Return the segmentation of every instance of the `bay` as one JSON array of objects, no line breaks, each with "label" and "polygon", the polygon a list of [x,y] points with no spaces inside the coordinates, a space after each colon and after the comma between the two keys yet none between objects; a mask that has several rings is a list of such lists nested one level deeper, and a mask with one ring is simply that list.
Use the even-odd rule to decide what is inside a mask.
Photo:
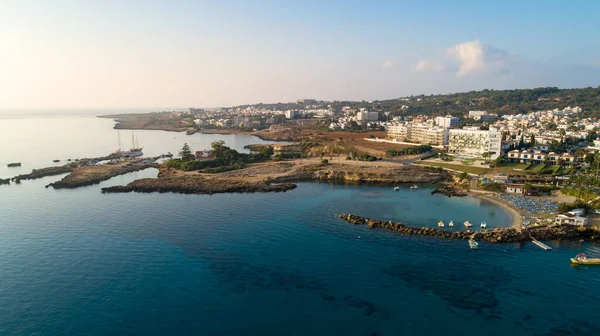
[{"label": "bay", "polygon": [[[546,252],[531,244],[481,244],[478,251],[469,250],[466,242],[404,235],[350,224],[335,217],[339,212],[399,221],[416,226],[436,226],[437,220],[487,222],[489,227],[507,226],[511,219],[496,205],[473,198],[448,198],[428,195],[432,187],[394,191],[389,187],[302,183],[295,190],[284,193],[201,195],[158,194],[101,194],[101,187],[126,183],[137,178],[157,176],[154,168],[114,178],[97,185],[70,190],[55,190],[42,187],[61,177],[49,177],[0,188],[0,335],[111,335],[162,335],[166,334],[243,335],[589,335],[600,334],[595,318],[600,297],[600,269],[571,267],[567,259],[582,250],[597,255],[600,251],[597,244],[570,242],[548,242],[554,249]],[[115,149],[116,137],[110,119],[60,117],[48,128],[48,118],[19,119],[18,126],[0,119],[2,143],[14,144],[12,136],[21,136],[21,142],[38,144],[35,150],[14,146],[1,148],[3,155],[21,154],[19,159],[33,166],[45,164],[46,158],[102,155]],[[209,146],[210,142],[220,138],[237,148],[260,140],[246,136],[194,135],[155,131],[135,131],[148,153],[175,152],[186,141],[196,147]],[[81,129],[76,141],[62,140],[60,124],[72,129],[73,122]],[[25,132],[24,124],[39,132]],[[45,141],[36,138],[45,133]]]}]

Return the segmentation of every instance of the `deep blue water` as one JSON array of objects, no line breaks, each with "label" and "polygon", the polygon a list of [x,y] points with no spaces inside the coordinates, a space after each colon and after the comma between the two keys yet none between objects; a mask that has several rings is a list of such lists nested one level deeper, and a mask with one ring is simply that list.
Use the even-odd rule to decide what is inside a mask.
[{"label": "deep blue water", "polygon": [[136,178],[156,176],[156,169],[121,176],[98,185],[72,190],[46,189],[42,186],[61,177],[51,177],[0,188],[0,335],[166,335],[522,335],[599,335],[597,304],[600,299],[600,268],[572,268],[567,259],[580,251],[600,255],[598,245],[550,242],[554,249],[546,252],[531,244],[493,245],[481,242],[479,251],[469,251],[466,242],[403,235],[351,224],[336,218],[337,213],[347,213],[405,222],[417,226],[435,226],[438,220],[461,222],[468,219],[475,223],[484,220],[491,226],[504,226],[510,221],[506,213],[494,205],[469,198],[449,198],[429,195],[429,188],[395,192],[386,187],[300,183],[297,189],[285,193],[201,195],[157,194],[100,194],[100,187],[126,183]]}]

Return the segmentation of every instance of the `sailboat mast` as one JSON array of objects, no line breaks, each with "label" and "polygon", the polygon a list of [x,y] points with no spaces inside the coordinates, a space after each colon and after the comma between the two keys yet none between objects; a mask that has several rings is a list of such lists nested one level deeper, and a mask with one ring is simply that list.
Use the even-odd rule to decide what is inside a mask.
[{"label": "sailboat mast", "polygon": [[118,143],[119,153],[122,149],[122,145],[120,136],[120,132],[118,129]]},{"label": "sailboat mast", "polygon": [[132,131],[132,149],[136,147],[135,146],[134,133],[132,129]]}]

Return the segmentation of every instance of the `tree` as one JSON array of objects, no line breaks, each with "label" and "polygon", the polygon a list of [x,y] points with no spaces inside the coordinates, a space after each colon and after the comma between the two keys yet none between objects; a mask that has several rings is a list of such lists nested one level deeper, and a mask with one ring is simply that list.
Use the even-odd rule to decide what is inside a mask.
[{"label": "tree", "polygon": [[533,132],[530,137],[530,146],[535,146],[536,144],[535,134],[534,136]]},{"label": "tree", "polygon": [[195,159],[194,153],[193,155],[191,152],[191,150],[188,144],[186,142],[179,153],[181,156],[181,160],[184,162],[191,161]]}]

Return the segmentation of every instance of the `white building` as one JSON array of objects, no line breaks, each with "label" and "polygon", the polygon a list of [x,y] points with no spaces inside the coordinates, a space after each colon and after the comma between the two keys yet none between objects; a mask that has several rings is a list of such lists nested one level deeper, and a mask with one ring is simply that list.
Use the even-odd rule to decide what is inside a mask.
[{"label": "white building", "polygon": [[436,117],[435,119],[435,123],[436,125],[441,127],[450,128],[458,126],[459,122],[459,118],[450,116],[445,116],[447,117]]},{"label": "white building", "polygon": [[379,117],[378,112],[372,112],[368,111],[364,110],[366,111],[359,111],[357,114],[357,121],[359,121],[362,123],[373,121],[378,121]]},{"label": "white building", "polygon": [[394,124],[386,127],[387,134],[389,138],[399,141],[409,141],[411,134],[411,124],[405,123],[397,123],[399,124]]},{"label": "white building", "polygon": [[469,111],[469,117],[473,118],[476,117],[480,117],[487,114],[487,111]]},{"label": "white building", "polygon": [[589,218],[577,216],[569,213],[567,214],[560,214],[555,217],[555,223],[558,224],[566,224],[578,226],[584,226],[588,224],[588,219]]},{"label": "white building", "polygon": [[288,110],[286,111],[285,112],[285,117],[288,119],[292,119],[297,117],[298,115],[298,111],[294,110]]},{"label": "white building", "polygon": [[426,125],[428,124],[412,124],[410,132],[410,141],[423,144],[434,145],[442,145],[444,146],[448,144],[449,130],[448,128]]},{"label": "white building", "polygon": [[501,155],[501,134],[496,128],[490,128],[490,130],[480,130],[476,128],[468,128],[464,129],[454,129],[449,131],[448,150],[449,153],[461,156],[476,157],[481,157],[483,153],[490,152],[492,153],[490,159],[495,159]]}]

